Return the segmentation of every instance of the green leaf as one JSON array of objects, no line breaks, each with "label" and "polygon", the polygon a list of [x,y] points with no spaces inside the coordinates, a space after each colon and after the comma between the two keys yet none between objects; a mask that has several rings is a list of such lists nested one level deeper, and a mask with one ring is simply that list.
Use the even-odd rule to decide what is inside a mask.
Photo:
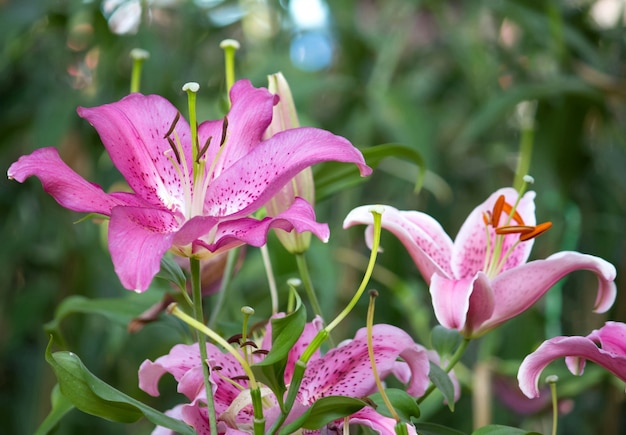
[{"label": "green leaf", "polygon": [[440,390],[444,397],[447,402],[448,406],[451,411],[454,411],[454,387],[450,378],[448,374],[438,365],[432,362],[430,362],[429,378],[434,385]]},{"label": "green leaf", "polygon": [[73,314],[98,314],[103,316],[111,321],[120,325],[126,327],[131,320],[139,315],[155,303],[161,299],[162,295],[160,292],[138,294],[129,292],[121,298],[109,298],[91,299],[77,295],[71,296],[63,300],[56,309],[54,319],[44,325],[45,331],[49,334],[53,336],[55,341],[63,345],[64,341],[61,330],[61,323],[67,317]]},{"label": "green leaf", "polygon": [[292,422],[281,429],[279,435],[286,435],[291,434],[302,428],[312,430],[316,430],[333,421],[351,415],[367,405],[365,401],[356,398],[341,396],[327,396],[319,399],[300,416]]},{"label": "green leaf", "polygon": [[155,276],[158,278],[164,279],[174,284],[179,289],[183,292],[186,288],[187,278],[184,272],[180,266],[172,257],[168,255],[164,255],[161,260],[161,264],[159,273]]},{"label": "green leaf", "polygon": [[[342,190],[360,184],[368,179],[361,177],[357,168],[353,165],[336,162],[328,162],[319,165],[314,174],[316,194],[316,201],[320,201]],[[414,149],[408,146],[400,144],[382,144],[361,150],[365,159],[367,164],[374,170],[382,160],[388,157],[395,157],[411,161],[419,167],[419,173],[415,187],[416,193],[421,188],[425,171],[425,165],[421,154]]]},{"label": "green leaf", "polygon": [[52,339],[46,350],[46,360],[52,366],[58,381],[60,393],[78,409],[86,413],[116,422],[129,423],[133,422],[144,416],[154,424],[171,429],[183,435],[191,435],[195,433],[192,429],[181,421],[172,418],[136,400],[107,384],[88,371],[78,356],[70,352],[51,352]]},{"label": "green leaf", "polygon": [[[420,414],[420,410],[415,399],[403,390],[390,388],[385,390],[387,396],[396,412],[403,422],[410,422],[412,418],[418,418]],[[377,392],[367,397],[376,405],[376,411],[382,415],[393,419],[393,417],[379,392]]]},{"label": "green leaf", "polygon": [[415,422],[414,425],[418,434],[423,435],[466,435],[465,433],[448,427],[433,423],[425,422]]},{"label": "green leaf", "polygon": [[541,435],[537,432],[531,432],[517,428],[507,426],[499,425],[489,425],[478,429],[473,432],[472,431],[472,435]]},{"label": "green leaf", "polygon": [[[300,297],[294,292],[296,299],[296,306],[293,312],[281,318],[274,318],[271,320],[272,334],[272,345],[270,351],[262,361],[251,366],[253,372],[257,380],[269,387],[274,393],[277,398],[282,398],[286,390],[284,379],[284,373],[286,366],[289,352],[300,337],[304,329],[306,321],[306,308],[302,303]],[[282,409],[282,401],[280,403]]]},{"label": "green leaf", "polygon": [[53,430],[65,415],[75,407],[66,397],[62,395],[58,383],[53,389],[51,395],[51,411],[40,425],[34,435],[45,435],[53,431]]},{"label": "green leaf", "polygon": [[461,336],[458,331],[445,328],[440,325],[436,325],[431,332],[431,342],[432,346],[441,357],[452,354],[461,341]]}]

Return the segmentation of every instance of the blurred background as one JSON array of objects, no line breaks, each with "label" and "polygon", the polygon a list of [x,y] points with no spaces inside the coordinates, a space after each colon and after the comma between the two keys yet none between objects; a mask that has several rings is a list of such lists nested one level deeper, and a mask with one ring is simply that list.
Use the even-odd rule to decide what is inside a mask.
[{"label": "blurred background", "polygon": [[[464,393],[453,414],[434,400],[423,405],[421,418],[471,432],[478,408],[486,410],[489,421],[547,432],[551,419],[547,401],[529,403],[518,396],[515,378],[518,362],[545,338],[565,334],[586,335],[609,319],[626,321],[625,271],[626,161],[626,61],[625,2],[621,0],[478,0],[473,2],[425,0],[195,0],[0,0],[0,160],[4,170],[21,155],[46,146],[57,147],[65,161],[82,175],[108,189],[121,180],[92,128],[76,114],[76,106],[94,106],[118,100],[130,91],[131,49],[139,47],[151,53],[144,65],[141,91],[164,95],[186,114],[186,99],[180,89],[186,81],[200,82],[199,108],[201,120],[222,117],[224,91],[223,54],[218,44],[225,38],[238,39],[237,75],[265,87],[268,74],[282,70],[290,84],[303,125],[321,127],[348,138],[360,149],[384,143],[401,143],[419,151],[427,165],[423,188],[414,193],[418,167],[400,159],[387,158],[367,182],[318,201],[318,218],[331,226],[331,241],[326,246],[315,240],[307,257],[324,310],[329,318],[343,306],[359,284],[368,255],[361,228],[341,229],[346,212],[361,204],[381,203],[432,214],[453,238],[468,213],[497,188],[512,185],[520,146],[533,147],[530,174],[534,175],[538,221],[553,221],[553,229],[536,240],[532,258],[542,258],[567,248],[604,257],[618,268],[618,300],[607,315],[592,314],[596,282],[592,274],[576,273],[560,282],[532,309],[472,344],[458,371]],[[77,353],[91,371],[124,392],[164,411],[181,400],[171,379],[161,381],[162,398],[151,398],[136,387],[138,364],[166,353],[184,336],[181,325],[165,317],[133,334],[127,332],[128,321],[161,298],[166,285],[156,282],[156,290],[133,296],[122,288],[113,271],[100,226],[60,207],[34,178],[22,184],[4,179],[0,184],[0,433],[32,434],[48,413],[55,376],[43,357],[49,337],[45,327],[63,300],[73,295],[123,301],[123,307],[100,313],[57,313],[67,349]],[[427,346],[434,321],[427,288],[401,244],[387,233],[371,286],[380,290],[375,321],[398,324]],[[571,376],[560,362],[550,371],[561,374],[561,433],[626,433],[624,386],[590,364],[582,378]],[[224,320],[233,320],[243,304],[255,307],[258,321],[270,315],[267,291],[259,251],[251,248],[227,295]],[[74,410],[60,423],[58,434],[147,434],[153,427],[144,420],[132,425],[113,424]],[[277,280],[284,296],[286,279],[297,275],[295,263],[272,237],[269,243]],[[351,337],[364,323],[365,297],[335,338]],[[488,374],[473,383],[464,367]],[[237,327],[222,321],[223,331]]]}]

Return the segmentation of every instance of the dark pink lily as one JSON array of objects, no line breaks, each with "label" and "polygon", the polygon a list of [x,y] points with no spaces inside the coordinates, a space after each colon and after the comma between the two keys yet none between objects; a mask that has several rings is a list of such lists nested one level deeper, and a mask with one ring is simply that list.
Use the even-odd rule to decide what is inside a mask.
[{"label": "dark pink lily", "polygon": [[276,216],[260,220],[248,217],[260,208],[293,177],[305,168],[317,163],[331,160],[356,163],[363,177],[371,172],[360,152],[345,139],[316,128],[289,129],[263,141],[264,133],[271,121],[275,97],[266,90],[254,88],[248,81],[242,80],[233,85],[230,95],[232,106],[225,120],[203,122],[198,129],[198,143],[192,145],[189,126],[173,105],[160,96],[132,94],[115,103],[92,108],[79,108],[78,113],[95,127],[114,164],[125,178],[133,193],[105,193],[100,187],[85,180],[63,162],[54,148],[44,148],[22,157],[9,168],[7,176],[20,182],[31,176],[38,177],[46,190],[63,206],[74,211],[101,214],[109,217],[109,246],[115,270],[126,288],[144,292],[159,269],[161,258],[168,249],[180,255],[201,258],[244,244],[262,246],[270,228],[311,232],[324,241],[329,237],[328,225],[316,223],[314,210],[305,200],[297,198],[290,208]]},{"label": "dark pink lily", "polygon": [[[549,223],[537,225],[535,219],[534,192],[528,192],[520,198],[517,191],[511,188],[504,188],[497,191],[470,213],[453,242],[438,222],[427,214],[416,211],[401,211],[386,205],[382,218],[382,227],[393,233],[405,246],[425,280],[429,284],[435,315],[443,327],[459,330],[466,338],[475,338],[523,312],[531,306],[558,281],[574,270],[590,270],[598,276],[598,293],[594,308],[595,312],[605,312],[613,304],[616,294],[614,266],[604,260],[594,256],[568,251],[556,253],[545,259],[527,262],[536,236],[550,227]],[[367,224],[366,241],[370,244],[373,220],[368,206],[362,206],[351,211],[344,221],[344,228],[359,224]]]},{"label": "dark pink lily", "polygon": [[606,322],[604,326],[585,337],[576,336],[566,337],[555,337],[545,341],[532,353],[523,360],[518,372],[518,380],[520,388],[527,397],[534,398],[539,396],[538,381],[541,373],[550,362],[565,357],[567,367],[574,375],[583,375],[586,361],[591,361],[605,368],[626,383],[626,324],[618,322]]},{"label": "dark pink lily", "polygon": [[[356,332],[355,338],[344,343],[323,355],[316,351],[308,365],[294,407],[287,421],[291,421],[321,397],[335,395],[362,397],[375,392],[376,386],[372,373],[367,347],[367,330],[363,328]],[[191,402],[174,408],[167,414],[184,421],[195,429],[199,435],[210,435],[203,383],[198,345],[175,345],[168,354],[153,361],[145,360],[139,371],[139,387],[153,396],[158,396],[158,381],[164,373],[171,373],[178,383],[178,391],[186,396]],[[241,366],[231,354],[225,354],[215,346],[208,344],[207,351],[216,410],[219,434],[244,434],[252,432],[253,415],[247,381]],[[391,325],[378,324],[373,327],[373,346],[378,371],[381,378],[392,375],[407,384],[407,392],[417,397],[423,395],[428,385],[429,360],[427,350],[414,342],[407,333]],[[394,435],[395,420],[380,415],[374,409],[367,407],[350,416],[351,423],[368,426],[382,434]],[[321,320],[317,318],[306,325],[303,333],[290,352],[285,371],[285,383],[289,384],[293,375],[295,363],[322,326]],[[277,418],[280,411],[277,400],[268,388],[261,387],[267,428]],[[271,333],[266,332],[265,338],[259,348],[269,350],[271,346]],[[255,362],[262,360],[264,353],[259,352],[252,355]],[[172,434],[158,427],[158,434]],[[414,427],[408,426],[409,433],[415,434]]]}]

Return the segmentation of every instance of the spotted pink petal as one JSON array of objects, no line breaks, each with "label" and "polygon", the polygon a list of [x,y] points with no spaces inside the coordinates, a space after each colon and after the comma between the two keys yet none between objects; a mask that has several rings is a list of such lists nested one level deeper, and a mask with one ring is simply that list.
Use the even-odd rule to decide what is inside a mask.
[{"label": "spotted pink petal", "polygon": [[[360,397],[372,393],[375,389],[375,382],[373,376],[367,348],[367,328],[361,328],[356,334],[354,339],[336,348],[332,349],[320,359],[310,362],[306,371],[299,394],[300,401],[305,404],[311,404],[318,398],[329,395],[340,395],[354,397]],[[412,375],[407,388],[407,392],[415,396],[419,396],[423,394],[428,385],[428,376],[429,366],[428,357],[425,349],[414,342],[408,334],[402,330],[390,325],[379,324],[373,326],[373,343],[376,365],[380,377],[384,378],[393,372],[396,368],[398,356],[408,364]]]},{"label": "spotted pink petal", "polygon": [[178,223],[173,215],[163,210],[134,207],[115,207],[112,212],[109,226],[108,239],[111,256],[115,271],[124,287],[138,291],[145,291],[160,268],[160,261],[163,255],[170,249]]},{"label": "spotted pink petal", "polygon": [[[451,276],[451,270],[449,265],[452,248],[452,241],[437,221],[424,213],[411,211],[400,211],[390,206],[385,205],[381,223],[383,228],[395,235],[403,244],[413,259],[425,280],[429,282],[432,275],[436,273],[442,276]],[[343,225],[344,229],[359,224],[369,225],[366,231],[366,240],[371,248],[371,241],[373,218],[371,211],[372,205],[356,207],[345,218]]]},{"label": "spotted pink petal", "polygon": [[212,252],[220,252],[242,244],[260,247],[266,243],[267,234],[271,228],[279,228],[288,232],[294,229],[299,232],[309,231],[325,242],[329,239],[329,230],[327,224],[316,223],[314,212],[309,203],[297,197],[291,207],[275,217],[267,217],[262,220],[251,218],[242,218],[225,221],[219,224],[215,237],[215,243],[204,246]]},{"label": "spotted pink petal", "polygon": [[[502,188],[495,192],[484,202],[475,208],[466,219],[455,238],[453,251],[451,257],[451,266],[454,278],[461,279],[471,277],[484,268],[487,243],[485,224],[483,220],[483,213],[491,212],[498,197],[504,195],[507,202],[512,205],[516,203],[519,194],[514,188]],[[520,200],[516,209],[523,219],[525,224],[533,227],[536,223],[535,219],[534,192],[527,192]],[[526,262],[530,254],[534,241],[533,239],[518,245],[508,258],[502,270],[510,269]],[[520,237],[516,234],[505,236],[505,241],[502,248],[502,252],[506,252]],[[503,213],[500,219],[499,225],[505,225],[508,217]],[[494,230],[490,227],[490,233],[493,241]]]},{"label": "spotted pink petal", "polygon": [[113,196],[105,193],[100,187],[87,181],[63,162],[55,148],[41,148],[28,155],[22,156],[8,168],[8,177],[21,183],[31,176],[37,176],[42,183],[44,190],[52,196],[60,205],[73,211],[98,213],[109,216],[113,207],[127,204],[126,198]]},{"label": "spotted pink petal", "polygon": [[544,260],[535,260],[497,275],[491,282],[495,300],[495,307],[492,318],[481,326],[483,330],[494,328],[505,321],[518,315],[527,309],[546,293],[554,284],[569,273],[580,270],[587,270],[596,274],[598,281],[598,292],[594,308],[595,312],[606,312],[612,305],[616,296],[616,286],[614,282],[616,271],[613,265],[598,257],[571,251],[564,251],[552,255]]},{"label": "spotted pink petal", "polygon": [[[179,111],[166,99],[157,95],[145,95],[134,93],[117,102],[92,108],[78,108],[78,113],[95,127],[114,164],[124,177],[133,191],[154,206],[166,208],[172,204],[177,206],[179,211],[183,211],[183,186],[167,155],[172,155],[171,148],[165,136]],[[182,115],[175,126],[187,163],[187,167],[191,172],[191,144],[189,127]]]},{"label": "spotted pink petal", "polygon": [[565,357],[568,361],[568,368],[575,374],[583,374],[585,360],[591,361],[604,367],[623,381],[626,381],[626,353],[622,352],[622,345],[616,347],[609,345],[609,350],[598,347],[598,344],[607,343],[623,343],[626,338],[626,324],[614,322],[607,322],[604,327],[585,337],[557,337],[544,341],[539,348],[525,358],[520,366],[518,373],[518,380],[520,388],[527,397],[533,398],[539,395],[538,383],[539,377],[547,365],[556,360]]},{"label": "spotted pink petal", "polygon": [[435,274],[431,280],[430,290],[434,311],[438,321],[444,327],[461,331],[466,331],[470,334],[474,329],[479,327],[492,316],[495,303],[493,293],[487,276],[483,272],[479,272],[473,277],[457,280],[445,278]]},{"label": "spotted pink petal", "polygon": [[345,139],[323,130],[303,127],[280,132],[255,147],[243,158],[239,159],[221,173],[208,187],[204,211],[208,215],[236,217],[248,215],[263,205],[279,191],[284,185],[305,168],[315,164],[327,161],[350,162],[358,166],[362,176],[368,176],[372,170],[366,165],[361,153]]}]

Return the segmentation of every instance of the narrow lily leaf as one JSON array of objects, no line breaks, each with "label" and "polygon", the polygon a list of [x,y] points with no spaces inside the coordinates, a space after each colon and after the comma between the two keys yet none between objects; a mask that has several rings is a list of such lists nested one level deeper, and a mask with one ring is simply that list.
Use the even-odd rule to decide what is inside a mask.
[{"label": "narrow lily leaf", "polygon": [[174,419],[136,400],[105,383],[90,372],[76,355],[70,352],[51,352],[52,339],[46,350],[46,359],[55,372],[59,385],[60,393],[79,410],[98,417],[117,422],[128,423],[136,421],[143,416],[156,425],[168,428],[184,435],[193,435],[195,431],[179,420]]},{"label": "narrow lily leaf", "polygon": [[103,316],[111,321],[120,325],[126,327],[130,321],[139,315],[155,303],[159,301],[162,296],[160,292],[145,293],[140,295],[129,292],[122,297],[118,298],[112,298],[90,299],[82,296],[74,295],[63,300],[56,309],[54,319],[44,325],[45,331],[49,334],[53,336],[55,341],[62,344],[64,343],[61,330],[61,323],[67,317],[73,314],[98,314]]},{"label": "narrow lily leaf", "polygon": [[[347,165],[335,162],[327,162],[318,166],[314,172],[315,187],[316,193],[316,201],[320,201],[342,190],[359,184],[367,180],[367,178],[360,177],[358,169],[352,165]],[[367,164],[374,170],[382,160],[388,157],[395,157],[410,161],[414,163],[419,167],[418,176],[415,187],[416,193],[421,188],[425,171],[425,164],[420,153],[407,145],[393,144],[383,144],[371,147],[361,150]]]},{"label": "narrow lily leaf", "polygon": [[414,425],[417,433],[421,435],[466,435],[465,433],[448,427],[433,423],[425,422],[415,422]]},{"label": "narrow lily leaf", "polygon": [[448,374],[438,365],[432,362],[430,362],[429,378],[434,385],[440,390],[444,397],[447,402],[448,406],[451,411],[454,411],[454,387],[450,378]]},{"label": "narrow lily leaf", "polygon": [[[420,414],[420,410],[415,399],[403,390],[390,388],[385,390],[388,398],[396,412],[402,421],[411,423],[411,418],[418,418]],[[393,417],[386,405],[380,393],[375,393],[367,397],[376,405],[376,411],[382,415],[393,419]]]},{"label": "narrow lily leaf", "polygon": [[327,396],[319,399],[301,415],[295,420],[281,429],[279,433],[281,435],[291,434],[302,428],[312,430],[316,430],[333,421],[353,414],[368,404],[360,399],[350,397],[338,396]]},{"label": "narrow lily leaf", "polygon": [[431,332],[431,342],[432,346],[441,357],[452,354],[461,341],[461,336],[457,330],[448,329],[440,325],[436,325]]},{"label": "narrow lily leaf", "polygon": [[58,383],[53,389],[51,395],[51,411],[40,425],[34,435],[45,435],[52,432],[63,417],[75,407],[60,391]]},{"label": "narrow lily leaf", "polygon": [[271,320],[272,336],[272,345],[271,349],[265,358],[260,362],[255,364],[251,367],[256,379],[270,388],[274,393],[277,398],[282,398],[286,390],[284,379],[284,374],[289,352],[300,337],[304,329],[306,321],[306,308],[302,303],[300,297],[294,292],[296,299],[296,306],[293,312],[281,318],[275,318]]},{"label": "narrow lily leaf", "polygon": [[187,277],[186,276],[179,264],[174,261],[170,256],[166,255],[161,258],[161,267],[159,273],[155,276],[158,278],[164,279],[174,284],[178,289],[183,290],[186,288]]},{"label": "narrow lily leaf", "polygon": [[518,428],[500,425],[489,425],[478,429],[471,434],[474,435],[541,435],[537,432],[531,432],[523,430]]}]

